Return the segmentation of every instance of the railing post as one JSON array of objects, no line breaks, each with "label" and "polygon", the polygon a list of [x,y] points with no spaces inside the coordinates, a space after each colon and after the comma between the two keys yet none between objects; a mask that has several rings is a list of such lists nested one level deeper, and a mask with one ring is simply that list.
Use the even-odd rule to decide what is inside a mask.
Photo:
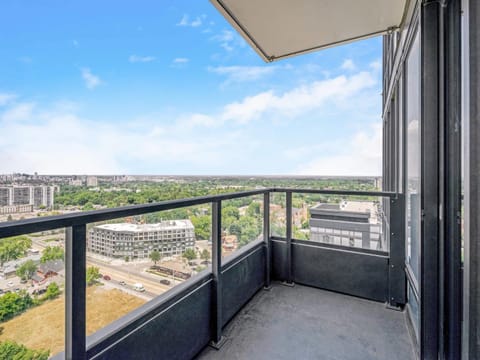
[{"label": "railing post", "polygon": [[210,344],[210,346],[218,350],[224,344],[226,339],[222,334],[222,283],[221,266],[222,244],[221,213],[222,204],[220,199],[212,203],[212,273],[213,277],[212,312],[212,327],[213,339]]},{"label": "railing post", "polygon": [[86,359],[86,224],[81,224],[66,228],[65,260],[65,359],[69,360],[81,360]]},{"label": "railing post", "polygon": [[292,191],[286,191],[286,256],[287,276],[284,285],[293,286],[294,284],[293,280],[292,267]]},{"label": "railing post", "polygon": [[264,288],[269,291],[271,287],[271,253],[270,230],[270,193],[268,190],[264,195],[264,202],[263,200],[264,209],[263,218],[264,216],[263,231],[265,252],[265,284]]},{"label": "railing post", "polygon": [[388,302],[390,307],[397,307],[406,303],[406,285],[405,262],[405,207],[404,194],[399,194],[394,198],[390,198],[390,205],[388,214],[389,218],[388,221],[389,225],[390,237],[389,245],[390,245],[389,253],[390,257],[389,264],[389,293]]}]

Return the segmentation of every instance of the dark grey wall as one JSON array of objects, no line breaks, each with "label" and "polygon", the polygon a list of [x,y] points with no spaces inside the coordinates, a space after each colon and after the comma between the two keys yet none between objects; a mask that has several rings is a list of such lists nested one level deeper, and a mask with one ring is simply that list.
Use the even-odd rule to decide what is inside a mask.
[{"label": "dark grey wall", "polygon": [[222,289],[223,299],[223,303],[222,320],[224,325],[245,305],[256,292],[264,286],[265,274],[265,251],[262,243],[254,249],[250,254],[231,265],[227,266],[222,272],[223,278],[223,285]]},{"label": "dark grey wall", "polygon": [[[382,302],[387,301],[388,277],[388,256],[379,255],[346,249],[342,250],[326,247],[314,242],[303,242],[295,240],[292,245],[292,262],[293,280],[297,283],[334,291]],[[273,278],[280,280],[285,279],[286,271],[285,241],[275,240],[272,242],[273,264]]]},{"label": "dark grey wall", "polygon": [[[133,329],[122,338],[95,356],[94,359],[189,359],[196,355],[210,340],[211,297],[212,291],[210,280],[188,293],[177,302],[143,324]],[[86,354],[90,358],[91,350]]]}]

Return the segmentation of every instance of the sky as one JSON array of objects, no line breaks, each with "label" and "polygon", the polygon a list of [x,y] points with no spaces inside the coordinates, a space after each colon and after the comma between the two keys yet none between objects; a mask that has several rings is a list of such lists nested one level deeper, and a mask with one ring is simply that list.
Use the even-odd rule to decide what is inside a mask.
[{"label": "sky", "polygon": [[19,172],[47,174],[125,174],[246,175],[381,175],[381,41],[379,37],[266,64],[208,1],[125,1],[3,0],[0,6],[0,174]]}]

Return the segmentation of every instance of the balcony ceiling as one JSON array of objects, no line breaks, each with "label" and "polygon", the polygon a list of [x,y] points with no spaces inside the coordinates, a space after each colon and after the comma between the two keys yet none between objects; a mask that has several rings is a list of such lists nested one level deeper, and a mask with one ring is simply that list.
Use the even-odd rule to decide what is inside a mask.
[{"label": "balcony ceiling", "polygon": [[210,0],[214,5],[265,61],[272,61],[341,44],[364,38],[382,34],[401,25],[408,0],[234,0]]}]

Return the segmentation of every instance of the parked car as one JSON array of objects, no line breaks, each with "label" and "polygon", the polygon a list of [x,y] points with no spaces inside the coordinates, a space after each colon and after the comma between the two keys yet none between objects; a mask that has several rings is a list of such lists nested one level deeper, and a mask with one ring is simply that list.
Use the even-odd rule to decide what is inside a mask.
[{"label": "parked car", "polygon": [[20,283],[23,284],[27,283],[27,280],[25,279],[21,279]]},{"label": "parked car", "polygon": [[135,285],[134,283],[133,289],[136,291],[140,292],[144,292],[145,290],[144,285],[140,283],[136,283]]},{"label": "parked car", "polygon": [[3,294],[4,293],[3,289],[0,289],[0,294]]},{"label": "parked car", "polygon": [[108,281],[112,279],[111,278],[109,275],[103,275],[103,279]]},{"label": "parked car", "polygon": [[160,280],[160,283],[164,285],[169,285],[171,284],[170,280],[165,279],[161,279],[163,280]]},{"label": "parked car", "polygon": [[120,280],[119,285],[124,286],[126,286],[127,285],[125,281],[121,281]]},{"label": "parked car", "polygon": [[11,281],[10,281],[6,284],[10,287],[13,287],[14,285],[15,284]]}]

